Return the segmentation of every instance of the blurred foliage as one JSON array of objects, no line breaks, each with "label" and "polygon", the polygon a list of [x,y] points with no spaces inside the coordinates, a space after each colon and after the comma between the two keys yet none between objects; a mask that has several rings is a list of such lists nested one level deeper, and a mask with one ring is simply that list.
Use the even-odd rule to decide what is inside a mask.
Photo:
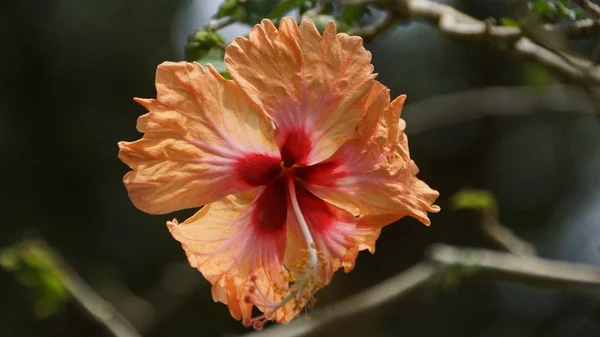
[{"label": "blurred foliage", "polygon": [[286,14],[295,8],[300,8],[304,6],[308,2],[303,0],[283,0],[276,4],[273,8],[267,15],[266,17],[271,18],[277,18],[282,16]]},{"label": "blurred foliage", "polygon": [[223,38],[215,32],[211,30],[200,29],[194,34],[188,37],[188,40],[185,49],[185,57],[187,61],[194,61],[203,65],[210,64],[222,75],[227,78],[229,77],[223,61],[225,44]]},{"label": "blurred foliage", "polygon": [[566,0],[534,0],[529,2],[529,6],[531,10],[546,19],[550,21],[557,21],[561,19],[569,19],[573,20],[579,18],[583,15],[583,11],[579,8],[573,8],[572,1]]},{"label": "blurred foliage", "polygon": [[481,210],[490,210],[496,208],[496,199],[494,195],[489,191],[485,190],[467,189],[463,189],[454,194],[451,199],[452,208],[456,210],[462,209]]},{"label": "blurred foliage", "polygon": [[[257,24],[264,18],[269,18],[277,21],[294,9],[298,9],[301,14],[316,5],[316,1],[294,0],[249,0],[245,1],[233,0],[225,0],[212,18],[216,20],[227,20],[218,29],[236,22],[251,25]],[[203,65],[210,64],[224,77],[230,78],[223,60],[226,42],[209,24],[188,37],[185,49],[185,57],[187,61],[194,61]],[[320,33],[324,31],[326,24],[330,21],[336,22],[338,32],[348,32],[351,26],[363,17],[369,10],[366,4],[344,6],[335,17],[328,15],[332,7],[326,6],[322,9],[322,13],[315,13],[311,17]]]},{"label": "blurred foliage", "polygon": [[56,313],[69,298],[69,294],[61,279],[54,259],[51,253],[46,250],[40,245],[34,242],[25,241],[4,249],[0,253],[0,266],[4,269],[14,274],[21,284],[31,289],[34,296],[34,301],[33,312],[36,317],[41,318],[46,318]]},{"label": "blurred foliage", "polygon": [[[527,2],[529,9],[533,15],[536,15],[545,21],[550,22],[558,22],[562,20],[573,20],[581,18],[584,14],[584,11],[571,1],[567,0],[535,0]],[[505,26],[521,27],[523,24],[522,20],[527,20],[527,18],[519,20],[507,17],[502,17],[499,22]]]},{"label": "blurred foliage", "polygon": [[264,18],[279,18],[295,8],[299,8],[301,11],[305,11],[308,6],[313,6],[316,1],[292,0],[248,0],[244,1],[232,0],[226,0],[219,8],[215,16],[216,19],[230,17],[238,22],[253,25],[258,23]]},{"label": "blurred foliage", "polygon": [[339,20],[347,25],[351,25],[360,19],[361,19],[364,14],[369,13],[368,8],[366,4],[357,4],[355,5],[348,5],[343,7],[339,16]]},{"label": "blurred foliage", "polygon": [[537,63],[530,62],[526,62],[523,67],[523,83],[534,87],[543,88],[547,87],[553,81],[553,77],[551,72],[548,68],[541,65]]}]

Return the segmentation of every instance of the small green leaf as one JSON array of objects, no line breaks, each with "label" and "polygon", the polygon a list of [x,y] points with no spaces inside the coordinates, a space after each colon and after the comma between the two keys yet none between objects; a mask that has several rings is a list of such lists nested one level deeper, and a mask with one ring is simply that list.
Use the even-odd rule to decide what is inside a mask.
[{"label": "small green leaf", "polygon": [[334,21],[336,24],[337,32],[344,32],[344,33],[349,31],[351,27],[346,24],[343,22],[337,20],[333,17],[329,15],[318,15],[316,16],[310,18],[314,21],[314,22],[317,29],[322,35],[324,31],[326,26],[329,21]]},{"label": "small green leaf", "polygon": [[570,1],[562,0],[535,0],[530,2],[530,6],[533,11],[538,14],[547,18],[562,19],[567,19],[574,20],[579,18],[583,16],[583,12],[580,7],[574,9],[569,7]]},{"label": "small green leaf", "polygon": [[245,11],[245,19],[243,22],[248,24],[253,25],[258,23],[269,14],[270,11],[276,7],[278,0],[247,0],[241,4]]},{"label": "small green leaf", "polygon": [[225,44],[223,38],[214,31],[198,30],[196,33],[188,37],[188,40],[185,49],[186,61],[194,61],[199,59],[203,57],[211,50],[215,48],[220,48],[222,49]]},{"label": "small green leaf", "polygon": [[514,27],[520,27],[520,26],[519,22],[511,18],[506,17],[502,17],[500,20],[501,25],[505,26]]},{"label": "small green leaf", "polygon": [[283,0],[276,5],[267,15],[268,18],[279,18],[291,11],[294,7],[299,7],[304,4],[307,0]]},{"label": "small green leaf", "polygon": [[366,4],[359,4],[357,5],[348,5],[343,8],[340,14],[339,19],[343,22],[349,25],[352,25],[361,18],[368,8]]},{"label": "small green leaf", "polygon": [[536,0],[531,3],[533,11],[541,15],[548,15],[556,13],[557,9],[555,4],[554,1],[548,0]]},{"label": "small green leaf", "polygon": [[557,1],[556,5],[558,12],[561,16],[561,17],[566,18],[573,20],[577,19],[577,15],[575,11],[567,6],[567,4],[562,1]]},{"label": "small green leaf", "polygon": [[224,51],[220,48],[213,48],[208,51],[201,57],[199,59],[193,60],[204,66],[210,63],[215,69],[218,72],[224,77],[230,79],[229,75],[223,60],[224,56]]},{"label": "small green leaf", "polygon": [[16,249],[11,247],[12,248],[7,248],[1,251],[0,254],[0,266],[6,270],[9,271],[14,271],[18,267],[19,259]]},{"label": "small green leaf", "polygon": [[536,63],[528,62],[523,65],[523,71],[522,75],[524,84],[535,87],[539,87],[543,88],[548,86],[554,79],[551,72],[545,67]]},{"label": "small green leaf", "polygon": [[226,17],[233,17],[237,19],[242,19],[245,13],[243,9],[239,4],[238,0],[225,0],[225,2],[219,7],[215,16],[216,19],[220,19]]},{"label": "small green leaf", "polygon": [[465,189],[456,193],[452,198],[451,202],[454,209],[465,209],[488,210],[496,208],[496,200],[494,196],[491,192],[484,190],[473,190]]},{"label": "small green leaf", "polygon": [[42,319],[47,318],[51,316],[60,308],[63,303],[61,299],[53,297],[42,297],[37,299],[34,303],[33,312],[38,319]]}]

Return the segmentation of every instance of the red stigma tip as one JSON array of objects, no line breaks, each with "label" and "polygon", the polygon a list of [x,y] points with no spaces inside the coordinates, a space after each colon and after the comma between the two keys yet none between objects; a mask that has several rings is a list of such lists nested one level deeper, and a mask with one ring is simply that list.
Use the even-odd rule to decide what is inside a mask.
[{"label": "red stigma tip", "polygon": [[250,327],[252,325],[252,321],[251,318],[244,318],[242,322],[242,324],[246,327]]},{"label": "red stigma tip", "polygon": [[245,302],[246,303],[251,304],[253,303],[251,297],[249,296],[245,296],[244,300]]},{"label": "red stigma tip", "polygon": [[255,282],[257,279],[256,275],[251,275],[249,278],[249,279],[251,282]]},{"label": "red stigma tip", "polygon": [[263,323],[260,321],[254,321],[252,325],[252,327],[256,330],[262,330],[263,328]]},{"label": "red stigma tip", "polygon": [[256,287],[252,286],[250,286],[249,289],[249,293],[254,293],[256,291]]}]

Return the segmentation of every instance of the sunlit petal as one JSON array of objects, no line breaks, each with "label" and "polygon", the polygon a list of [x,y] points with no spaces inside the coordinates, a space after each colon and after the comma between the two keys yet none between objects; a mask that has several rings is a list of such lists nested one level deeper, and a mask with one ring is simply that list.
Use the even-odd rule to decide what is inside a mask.
[{"label": "sunlit petal", "polygon": [[320,198],[345,209],[357,216],[369,216],[369,223],[383,226],[408,215],[416,218],[426,225],[430,224],[427,212],[437,212],[440,208],[432,204],[439,194],[417,178],[418,168],[410,158],[407,140],[404,130],[405,123],[399,117],[406,96],[400,96],[387,107],[389,100],[389,91],[382,85],[378,84],[379,89],[374,89],[374,95],[367,109],[367,118],[359,129],[360,137],[345,144],[328,160],[312,167],[302,168],[299,175],[305,183],[305,187]]},{"label": "sunlit petal", "polygon": [[329,157],[348,139],[354,137],[356,128],[364,116],[363,102],[373,83],[374,76],[370,53],[364,49],[361,38],[344,34],[337,34],[334,22],[328,23],[322,37],[311,20],[304,20],[299,27],[293,18],[287,17],[282,20],[278,31],[270,20],[264,20],[250,31],[249,39],[237,38],[227,49],[225,62],[232,77],[277,125],[276,138],[285,162],[291,164],[313,164]]},{"label": "sunlit petal", "polygon": [[158,67],[156,77],[157,99],[136,99],[150,111],[138,119],[138,130],[144,133],[143,138],[134,142],[120,142],[119,158],[133,169],[123,178],[131,199],[137,207],[149,213],[165,213],[180,209],[200,206],[217,200],[227,195],[247,190],[267,182],[279,173],[280,156],[274,141],[272,127],[266,117],[258,111],[242,90],[233,82],[225,79],[211,67],[206,70],[198,64],[165,62]]}]

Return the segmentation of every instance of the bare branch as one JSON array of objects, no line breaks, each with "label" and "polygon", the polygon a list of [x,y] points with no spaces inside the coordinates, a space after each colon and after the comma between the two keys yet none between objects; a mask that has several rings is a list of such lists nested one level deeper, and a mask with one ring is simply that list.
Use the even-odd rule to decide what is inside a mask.
[{"label": "bare branch", "polygon": [[566,290],[600,291],[600,268],[579,264],[553,260],[543,259],[531,256],[522,256],[482,249],[458,248],[446,245],[435,245],[430,248],[429,255],[431,261],[437,262],[446,267],[457,265],[474,268],[478,271],[476,275],[490,277],[494,280],[500,280],[529,285],[535,287],[548,287]]},{"label": "bare branch", "polygon": [[444,269],[439,266],[426,262],[422,262],[409,269],[367,289],[331,305],[313,311],[309,314],[313,319],[298,319],[287,325],[280,325],[269,328],[262,332],[252,332],[243,336],[268,337],[284,337],[303,336],[315,331],[320,330],[333,323],[352,318],[400,299],[413,292],[421,286],[434,279]]},{"label": "bare branch", "polygon": [[588,96],[579,88],[574,86],[553,84],[543,89],[524,86],[510,87],[488,87],[469,90],[461,92],[436,96],[428,99],[409,104],[403,109],[402,117],[407,123],[406,131],[410,137],[444,125],[473,120],[489,116],[517,116],[530,114],[539,111],[559,112],[594,115],[596,111]]},{"label": "bare branch", "polygon": [[436,26],[442,33],[453,38],[486,42],[495,47],[537,62],[579,83],[594,85],[600,85],[600,70],[593,65],[590,61],[562,53],[560,55],[534,42],[526,36],[519,27],[512,27],[492,25],[463,13],[448,5],[428,0],[346,0],[345,4],[369,3],[377,5],[385,9],[392,10],[399,13],[399,19],[406,18],[427,21]]},{"label": "bare branch", "polygon": [[596,4],[589,0],[575,0],[576,3],[582,8],[586,10],[594,15],[598,17],[600,17],[600,7]]},{"label": "bare branch", "polygon": [[600,291],[600,268],[585,265],[498,252],[482,249],[458,248],[446,245],[432,245],[429,250],[429,262],[422,262],[411,268],[366,290],[323,308],[315,310],[309,315],[313,318],[308,320],[298,319],[287,325],[277,325],[269,328],[262,332],[252,332],[243,336],[268,337],[283,336],[290,337],[305,336],[325,328],[331,324],[346,320],[355,319],[374,310],[381,312],[385,306],[402,299],[430,282],[441,279],[445,272],[450,272],[454,266],[470,268],[472,272],[463,276],[475,276],[490,277],[494,280],[500,280],[540,287],[549,287],[570,290],[588,290]]},{"label": "bare branch", "polygon": [[388,13],[381,18],[375,22],[369,25],[355,28],[351,29],[348,33],[350,35],[356,35],[361,36],[364,40],[368,42],[373,40],[377,38],[381,34],[391,27],[395,22],[394,16]]},{"label": "bare branch", "polygon": [[527,255],[532,256],[536,254],[535,249],[531,244],[517,236],[514,232],[507,227],[503,225],[495,217],[492,219],[484,219],[482,226],[483,232],[498,245],[507,251],[516,255]]},{"label": "bare branch", "polygon": [[562,25],[554,25],[546,24],[543,26],[547,31],[552,32],[564,32],[568,38],[575,39],[587,38],[595,36],[600,32],[600,20],[598,19],[595,20],[588,18],[584,19],[578,20]]},{"label": "bare branch", "polygon": [[206,25],[203,29],[206,30],[216,31],[226,27],[236,22],[236,19],[232,17],[226,17],[219,20],[215,19],[211,19]]}]

